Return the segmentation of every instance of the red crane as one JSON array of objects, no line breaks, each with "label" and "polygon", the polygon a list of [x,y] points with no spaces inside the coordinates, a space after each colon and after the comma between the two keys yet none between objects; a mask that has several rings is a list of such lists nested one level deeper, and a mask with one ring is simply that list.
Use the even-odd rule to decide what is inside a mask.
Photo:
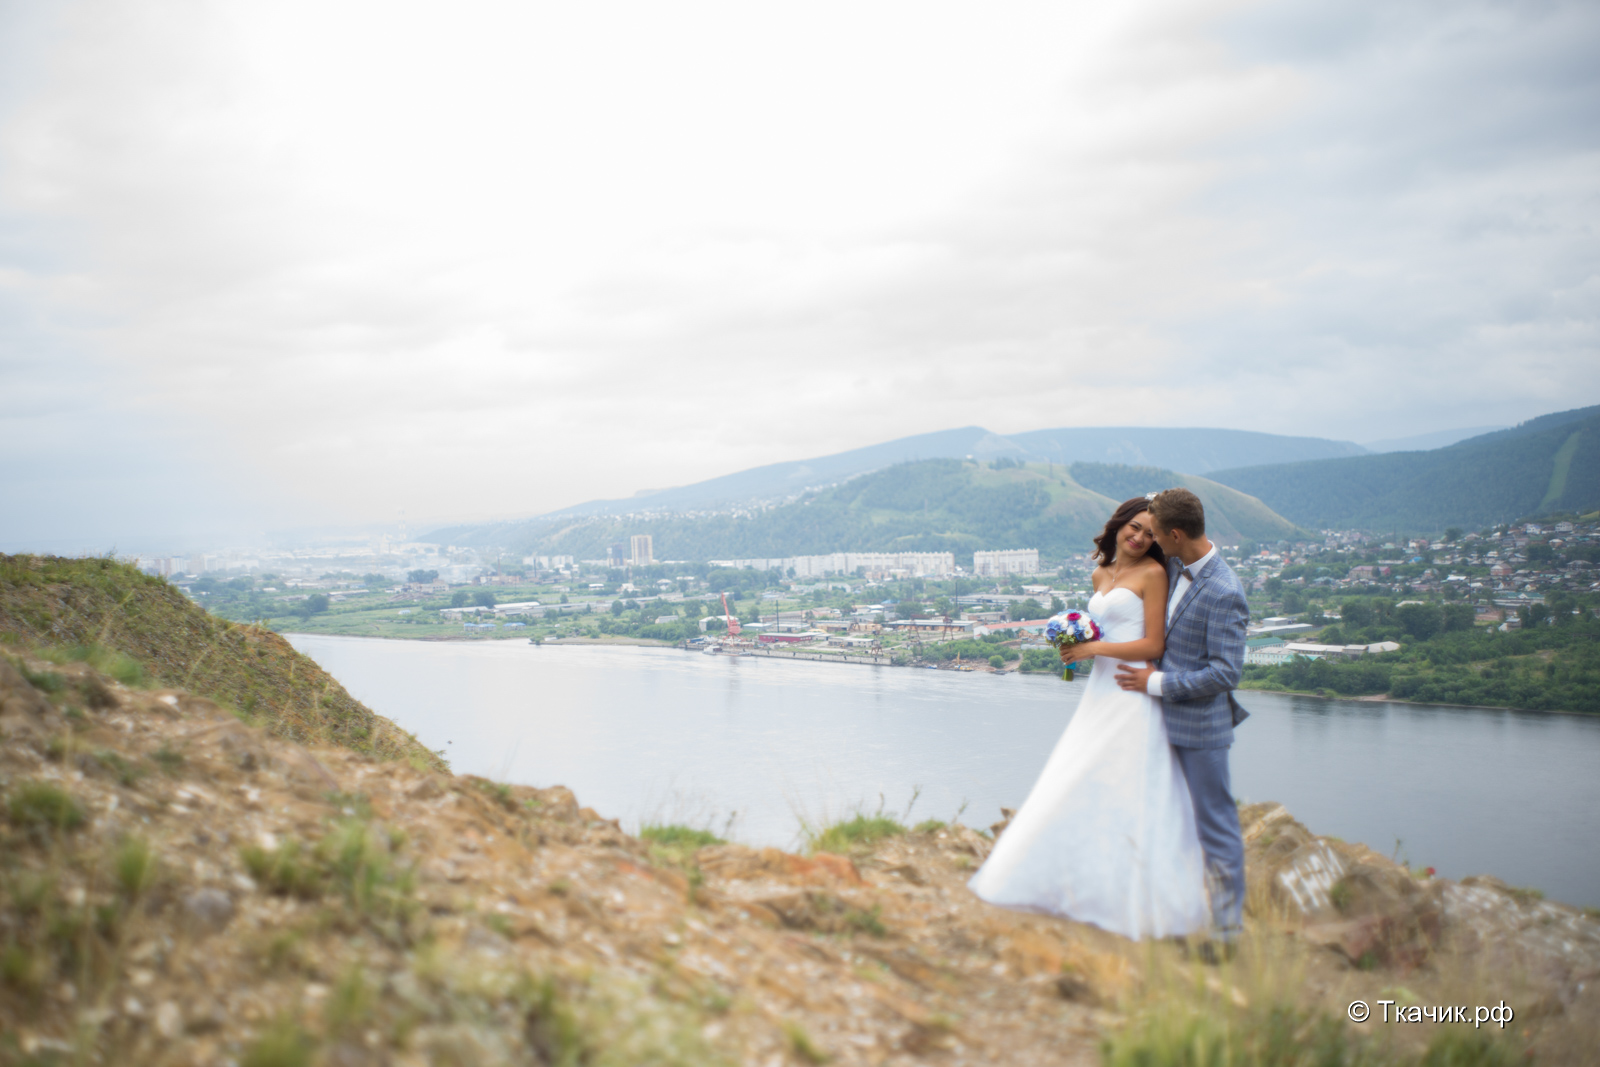
[{"label": "red crane", "polygon": [[740,623],[729,609],[727,602],[727,595],[725,591],[721,596],[724,619],[729,637],[737,637],[740,633]]}]

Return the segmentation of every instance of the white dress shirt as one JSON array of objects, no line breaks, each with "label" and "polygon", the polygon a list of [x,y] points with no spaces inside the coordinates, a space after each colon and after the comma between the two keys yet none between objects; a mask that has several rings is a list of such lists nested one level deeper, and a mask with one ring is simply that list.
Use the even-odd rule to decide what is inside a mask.
[{"label": "white dress shirt", "polygon": [[[1167,605],[1167,620],[1169,624],[1177,607],[1192,584],[1188,574],[1198,575],[1201,571],[1217,553],[1218,549],[1213,542],[1211,548],[1201,557],[1181,572]],[[1162,697],[1162,686],[1163,672],[1157,671],[1148,676],[1147,691],[1151,696],[1158,698]]]}]

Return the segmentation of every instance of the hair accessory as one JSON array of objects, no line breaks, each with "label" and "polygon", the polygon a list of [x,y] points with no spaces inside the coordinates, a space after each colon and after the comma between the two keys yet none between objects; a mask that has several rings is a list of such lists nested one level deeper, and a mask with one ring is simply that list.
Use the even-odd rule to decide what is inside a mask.
[{"label": "hair accessory", "polygon": [[1160,493],[1157,491],[1150,491],[1145,494],[1145,499],[1152,502]]}]

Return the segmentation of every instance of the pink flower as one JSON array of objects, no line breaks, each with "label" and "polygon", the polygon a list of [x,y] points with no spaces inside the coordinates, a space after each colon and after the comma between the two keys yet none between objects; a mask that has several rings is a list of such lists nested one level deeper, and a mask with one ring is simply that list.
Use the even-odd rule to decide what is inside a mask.
[{"label": "pink flower", "polygon": [[1077,620],[1081,618],[1081,614],[1077,612],[1072,612],[1067,615],[1068,620]]}]

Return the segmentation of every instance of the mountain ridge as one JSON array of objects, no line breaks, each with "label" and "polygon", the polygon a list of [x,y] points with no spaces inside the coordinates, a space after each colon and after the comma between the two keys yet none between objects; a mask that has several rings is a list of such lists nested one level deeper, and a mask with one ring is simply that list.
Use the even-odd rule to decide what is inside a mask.
[{"label": "mountain ridge", "polygon": [[1374,454],[1403,451],[1427,451],[1445,447],[1473,438],[1510,428],[1502,425],[1455,428],[1427,433],[1362,442],[1363,448]]},{"label": "mountain ridge", "polygon": [[[689,560],[785,557],[847,551],[951,551],[961,565],[970,564],[974,549],[1036,547],[1047,561],[1084,557],[1092,550],[1091,540],[1120,501],[1153,488],[1187,484],[1206,502],[1211,529],[1223,543],[1291,538],[1304,532],[1244,493],[1204,478],[1159,469],[1092,465],[1019,464],[1004,458],[994,465],[965,460],[935,459],[901,464],[861,476],[796,501],[747,515],[622,517],[599,515],[573,518],[563,525],[528,523],[504,543],[519,553],[602,557],[608,545],[636,533],[651,533],[657,558]],[[1080,466],[1100,480],[1087,486],[1075,478]],[[1131,479],[1141,487],[1110,497]]]},{"label": "mountain ridge", "polygon": [[425,536],[431,540],[468,544],[503,536],[528,522],[556,522],[586,516],[724,510],[781,503],[896,464],[931,459],[1015,460],[1022,463],[1063,464],[1073,462],[1125,463],[1204,475],[1221,468],[1245,466],[1262,454],[1288,461],[1364,454],[1362,446],[1345,441],[1210,428],[1061,427],[1001,436],[977,425],[907,437],[834,454],[755,467],[684,486],[647,490],[628,498],[590,501],[520,520],[442,525]]},{"label": "mountain ridge", "polygon": [[1450,526],[1484,527],[1553,512],[1584,512],[1600,508],[1600,405],[1543,415],[1510,428],[1485,434],[1434,451],[1389,453],[1249,467],[1216,472],[1214,480],[1257,497],[1279,514],[1310,528],[1360,528],[1414,532],[1439,532]]}]

